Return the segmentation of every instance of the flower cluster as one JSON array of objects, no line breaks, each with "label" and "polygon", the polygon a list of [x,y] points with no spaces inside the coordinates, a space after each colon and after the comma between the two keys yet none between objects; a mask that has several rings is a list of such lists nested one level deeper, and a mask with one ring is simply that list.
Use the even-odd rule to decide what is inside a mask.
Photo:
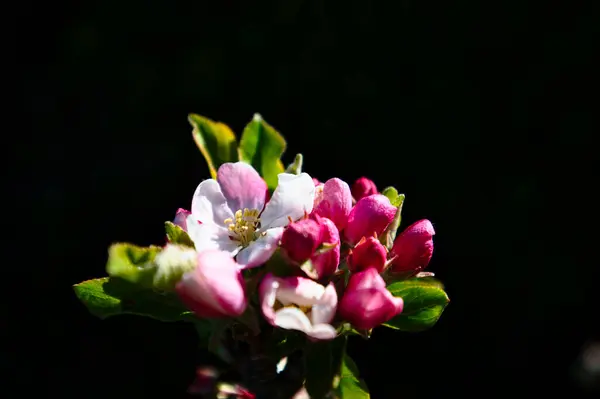
[{"label": "flower cluster", "polygon": [[[257,287],[258,303],[264,319],[272,325],[284,329],[299,330],[314,340],[328,340],[337,337],[339,325],[348,321],[355,329],[368,330],[388,321],[403,310],[403,298],[392,296],[381,273],[391,278],[397,275],[414,275],[427,266],[432,256],[434,228],[428,220],[419,220],[397,236],[390,250],[378,239],[393,221],[398,210],[385,195],[380,194],[372,181],[363,177],[350,186],[339,178],[332,178],[322,183],[305,173],[296,174],[282,173],[278,175],[278,184],[270,197],[265,181],[253,167],[243,162],[221,164],[216,178],[202,181],[193,195],[190,212],[180,208],[173,222],[189,234],[197,253],[195,267],[183,274],[176,286],[176,291],[183,303],[197,315],[204,318],[237,317],[244,312],[254,292],[249,292],[246,281],[252,278],[260,278]],[[264,269],[257,273],[249,272],[255,268]],[[158,261],[159,272],[164,263]],[[278,250],[281,256],[273,257]]]},{"label": "flower cluster", "polygon": [[127,243],[114,243],[109,249],[106,277],[88,280],[74,285],[75,292],[92,313],[102,318],[125,313],[141,315],[164,321],[185,321],[194,325],[203,346],[216,355],[239,377],[234,382],[217,368],[200,368],[189,392],[211,397],[221,397],[368,398],[368,391],[345,347],[347,336],[354,333],[368,339],[372,329],[380,325],[402,331],[424,331],[436,323],[449,301],[441,283],[424,270],[432,257],[434,228],[428,220],[418,220],[398,234],[405,196],[392,187],[379,190],[373,181],[364,176],[349,184],[335,177],[322,182],[302,171],[303,156],[299,153],[286,169],[281,160],[286,144],[282,136],[257,114],[245,128],[239,141],[227,125],[190,113],[193,137],[207,163],[212,178],[200,182],[189,205],[177,211],[174,220],[165,222],[167,242],[162,246],[141,247]]}]

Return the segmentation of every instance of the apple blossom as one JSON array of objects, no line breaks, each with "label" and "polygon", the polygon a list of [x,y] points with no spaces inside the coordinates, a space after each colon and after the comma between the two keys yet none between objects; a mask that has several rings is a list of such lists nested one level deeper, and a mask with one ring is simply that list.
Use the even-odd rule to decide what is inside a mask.
[{"label": "apple blossom", "polygon": [[344,233],[345,237],[350,243],[355,244],[363,237],[371,236],[374,234],[380,235],[393,219],[397,209],[392,205],[387,197],[381,194],[373,194],[359,200],[352,209],[348,217],[348,222]]},{"label": "apple blossom", "polygon": [[372,236],[367,237],[363,237],[351,251],[347,259],[348,268],[353,272],[356,272],[364,270],[370,267],[374,267],[378,272],[382,272],[385,266],[387,258],[387,249],[381,244],[379,240]]},{"label": "apple blossom", "polygon": [[361,177],[354,182],[351,190],[353,198],[357,201],[367,196],[378,193],[377,187],[373,181],[365,177]]},{"label": "apple blossom", "polygon": [[192,203],[191,212],[187,219],[187,227],[189,235],[199,252],[209,249],[218,249],[226,251],[233,255],[241,266],[246,268],[258,266],[267,261],[276,249],[284,228],[290,220],[295,221],[312,211],[315,189],[311,177],[305,173],[297,175],[282,173],[278,175],[278,185],[269,201],[266,203],[267,185],[253,167],[243,162],[224,163],[218,170],[216,180],[210,179],[201,182],[195,192]]},{"label": "apple blossom", "polygon": [[385,282],[376,269],[372,267],[358,273],[351,275],[347,286],[340,302],[339,311],[340,315],[343,319],[348,321],[357,328],[367,330],[371,329],[389,320],[401,312],[403,308],[403,302],[402,298],[395,297],[387,290]]},{"label": "apple blossom", "polygon": [[326,181],[322,188],[322,192],[315,203],[313,212],[323,217],[330,219],[337,227],[339,231],[343,230],[346,226],[348,217],[352,208],[352,196],[348,184],[340,179],[333,178]]},{"label": "apple blossom", "polygon": [[337,335],[336,329],[329,324],[335,315],[337,307],[337,294],[335,288],[331,283],[326,287],[310,279],[301,277],[291,277],[279,278],[270,273],[262,279],[259,288],[259,296],[262,312],[265,318],[271,325],[285,329],[290,329],[304,332],[308,337],[318,340],[331,340]]},{"label": "apple blossom", "polygon": [[244,281],[239,266],[234,260],[229,253],[213,249],[204,251],[197,254],[197,265],[192,271],[185,273],[176,286],[176,291],[183,303],[198,316],[208,318],[235,317],[239,316],[245,311],[247,304]]},{"label": "apple blossom", "polygon": [[173,221],[174,224],[177,225],[183,229],[183,230],[187,231],[187,218],[191,213],[183,208],[179,208],[176,213],[176,215]]},{"label": "apple blossom", "polygon": [[394,273],[417,272],[427,267],[432,256],[434,246],[433,242],[434,228],[429,220],[423,219],[412,224],[396,237],[391,251],[392,261],[391,271]]}]

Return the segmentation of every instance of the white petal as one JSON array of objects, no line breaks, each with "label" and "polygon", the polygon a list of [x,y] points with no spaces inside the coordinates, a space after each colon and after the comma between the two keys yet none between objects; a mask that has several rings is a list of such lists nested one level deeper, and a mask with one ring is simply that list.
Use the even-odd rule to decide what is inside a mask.
[{"label": "white petal", "polygon": [[300,309],[293,307],[287,307],[279,310],[275,313],[275,325],[281,328],[285,329],[289,329],[301,331],[307,333],[312,330],[312,326],[308,318]]},{"label": "white petal", "polygon": [[249,244],[249,246],[241,250],[236,257],[236,261],[244,268],[252,268],[263,264],[271,257],[277,248],[280,239],[283,233],[283,227],[270,229],[260,234],[258,238]]},{"label": "white petal", "polygon": [[313,208],[315,189],[312,179],[308,174],[304,173],[297,175],[282,173],[278,175],[278,185],[260,218],[262,230],[274,227],[279,227],[286,226],[289,222],[288,217],[295,221],[304,216],[305,212],[310,213]]},{"label": "white petal", "polygon": [[292,303],[301,306],[311,306],[321,302],[321,299],[325,292],[325,287],[315,281],[305,278],[298,278],[295,284],[281,284],[277,293],[277,299],[284,304]]},{"label": "white petal", "polygon": [[337,297],[337,293],[334,286],[330,283],[325,290],[323,295],[318,303],[312,306],[311,313],[311,318],[313,325],[316,325],[324,323],[329,323],[334,317],[337,310],[337,305],[338,301]]},{"label": "white petal", "polygon": [[233,255],[238,252],[238,244],[229,238],[229,232],[225,227],[221,227],[211,223],[205,224],[198,223],[193,216],[188,216],[187,224],[189,236],[194,243],[196,251],[199,252],[210,249],[218,249],[229,252]]},{"label": "white petal", "polygon": [[335,328],[328,324],[317,324],[319,325],[314,325],[311,331],[306,334],[313,338],[320,340],[329,340],[333,339],[337,336],[337,332]]},{"label": "white petal", "polygon": [[200,221],[204,224],[215,224],[218,226],[225,226],[225,220],[234,216],[229,207],[220,187],[216,180],[212,179],[208,179],[201,182],[198,186],[193,196],[191,208],[191,213],[196,221]]}]

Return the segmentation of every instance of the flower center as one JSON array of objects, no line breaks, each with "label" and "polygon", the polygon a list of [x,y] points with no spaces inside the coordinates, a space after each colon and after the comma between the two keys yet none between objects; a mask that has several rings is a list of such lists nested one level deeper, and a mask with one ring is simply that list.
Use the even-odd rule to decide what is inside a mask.
[{"label": "flower center", "polygon": [[238,210],[235,212],[234,219],[230,218],[226,219],[224,222],[227,226],[230,233],[230,237],[231,239],[239,242],[242,246],[246,246],[255,239],[255,233],[259,226],[260,222],[259,215],[260,211],[256,209],[251,209],[245,208],[242,210]]}]

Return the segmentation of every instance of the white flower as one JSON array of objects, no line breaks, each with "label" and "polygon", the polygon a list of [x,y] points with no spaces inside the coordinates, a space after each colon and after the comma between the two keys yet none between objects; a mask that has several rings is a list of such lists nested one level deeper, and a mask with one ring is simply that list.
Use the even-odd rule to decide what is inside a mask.
[{"label": "white flower", "polygon": [[217,173],[217,179],[204,180],[196,189],[192,202],[191,213],[187,219],[188,232],[198,252],[210,249],[219,249],[230,253],[243,268],[257,267],[267,261],[276,249],[285,226],[311,212],[313,207],[315,189],[311,177],[305,173],[297,175],[282,173],[278,175],[278,184],[271,198],[265,206],[268,190],[264,181],[252,166],[242,162],[222,164]]}]

